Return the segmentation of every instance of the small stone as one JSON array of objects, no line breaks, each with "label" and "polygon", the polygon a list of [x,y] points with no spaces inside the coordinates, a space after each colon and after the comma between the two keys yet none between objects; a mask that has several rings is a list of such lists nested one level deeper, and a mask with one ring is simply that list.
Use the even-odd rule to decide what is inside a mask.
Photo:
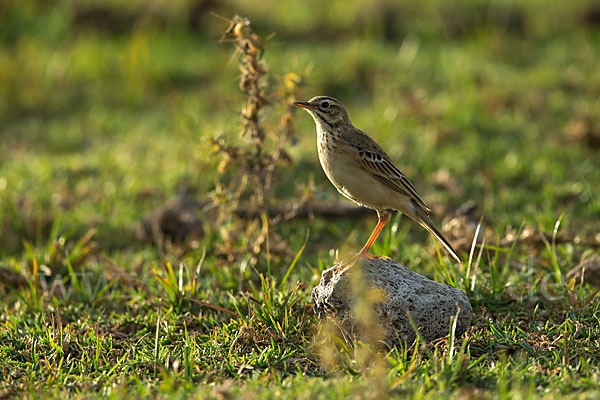
[{"label": "small stone", "polygon": [[586,283],[593,287],[600,288],[600,255],[595,254],[590,257],[583,257],[580,263],[569,271],[566,276],[568,280],[575,279],[575,283],[580,284],[584,284]]},{"label": "small stone", "polygon": [[158,245],[162,245],[165,240],[179,243],[191,238],[198,238],[204,236],[205,227],[204,222],[202,217],[205,213],[205,207],[210,203],[207,201],[200,201],[190,197],[185,196],[181,196],[169,201],[158,208],[153,210],[144,216],[137,228],[137,235],[139,239],[144,240],[151,241]]},{"label": "small stone", "polygon": [[[403,341],[411,343],[417,338],[410,321],[409,315],[419,329],[424,340],[428,342],[449,335],[451,320],[456,316],[459,309],[455,335],[460,336],[470,327],[472,308],[466,295],[461,290],[435,282],[415,272],[388,258],[381,259],[365,259],[355,266],[342,268],[337,264],[323,272],[319,285],[313,289],[312,296],[315,312],[320,319],[328,319],[344,331],[360,337],[361,322],[356,320],[355,303],[357,288],[361,286],[370,292],[382,294],[372,301],[372,306],[380,326],[385,330],[385,342],[393,346]],[[358,282],[355,273],[362,273]]]}]

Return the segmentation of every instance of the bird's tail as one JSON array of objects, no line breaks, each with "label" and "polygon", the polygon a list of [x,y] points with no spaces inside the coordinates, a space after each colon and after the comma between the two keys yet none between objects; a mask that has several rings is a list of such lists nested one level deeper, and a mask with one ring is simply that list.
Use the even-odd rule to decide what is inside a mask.
[{"label": "bird's tail", "polygon": [[430,233],[437,239],[450,254],[457,262],[462,263],[462,261],[454,249],[448,241],[442,234],[435,226],[424,211],[417,207],[417,215],[411,217]]}]

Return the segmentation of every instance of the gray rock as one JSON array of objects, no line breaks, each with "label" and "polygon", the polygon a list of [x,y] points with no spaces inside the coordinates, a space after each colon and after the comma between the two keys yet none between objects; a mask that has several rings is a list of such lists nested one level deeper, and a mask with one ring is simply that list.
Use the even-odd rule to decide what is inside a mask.
[{"label": "gray rock", "polygon": [[367,259],[351,267],[339,268],[339,263],[323,272],[319,285],[313,289],[312,296],[315,312],[320,319],[330,320],[344,332],[361,337],[371,328],[365,325],[356,315],[356,299],[360,297],[360,286],[381,295],[370,296],[373,310],[380,325],[384,330],[384,341],[391,345],[405,341],[412,344],[416,336],[409,319],[408,312],[420,331],[424,340],[429,341],[446,336],[449,332],[450,322],[460,308],[455,332],[457,337],[465,332],[470,326],[472,311],[468,298],[461,290],[435,282],[403,266],[392,259]]},{"label": "gray rock", "polygon": [[210,206],[210,201],[200,201],[187,196],[179,196],[174,199],[169,201],[145,215],[137,228],[137,235],[139,239],[153,242],[157,245],[162,246],[165,240],[177,243],[183,242],[189,238],[194,237],[199,238],[204,236],[205,228],[202,216],[206,214],[206,208]]}]

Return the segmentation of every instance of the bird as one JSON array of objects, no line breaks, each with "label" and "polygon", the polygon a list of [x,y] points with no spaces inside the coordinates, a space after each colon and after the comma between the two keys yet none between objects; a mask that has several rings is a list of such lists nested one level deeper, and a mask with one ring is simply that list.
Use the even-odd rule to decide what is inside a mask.
[{"label": "bird", "polygon": [[395,164],[385,151],[368,135],[353,125],[343,104],[337,99],[327,96],[316,96],[307,101],[297,101],[292,104],[306,110],[316,122],[318,156],[322,167],[329,180],[341,194],[359,205],[375,210],[379,221],[362,249],[350,258],[357,259],[362,257],[382,258],[369,254],[371,247],[389,219],[389,210],[396,210],[408,216],[433,235],[457,262],[462,263],[460,257],[448,241],[430,220],[431,210],[417,192],[414,186]]}]

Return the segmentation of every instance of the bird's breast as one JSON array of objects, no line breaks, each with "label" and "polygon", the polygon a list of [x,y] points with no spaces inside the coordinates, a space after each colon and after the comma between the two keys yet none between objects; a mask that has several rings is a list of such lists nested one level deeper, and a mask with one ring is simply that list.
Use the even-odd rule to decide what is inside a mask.
[{"label": "bird's breast", "polygon": [[403,211],[406,207],[404,204],[406,200],[400,193],[395,192],[375,178],[363,165],[359,154],[349,145],[325,132],[319,132],[318,139],[318,147],[319,159],[323,169],[328,178],[341,194],[359,204],[376,210],[395,209]]},{"label": "bird's breast", "polygon": [[330,134],[324,133],[319,135],[318,146],[319,159],[322,167],[328,178],[340,193],[346,197],[362,205],[370,206],[364,201],[366,196],[362,193],[364,186],[364,173],[357,164],[357,159],[353,157],[348,148],[342,143],[337,142]]}]

